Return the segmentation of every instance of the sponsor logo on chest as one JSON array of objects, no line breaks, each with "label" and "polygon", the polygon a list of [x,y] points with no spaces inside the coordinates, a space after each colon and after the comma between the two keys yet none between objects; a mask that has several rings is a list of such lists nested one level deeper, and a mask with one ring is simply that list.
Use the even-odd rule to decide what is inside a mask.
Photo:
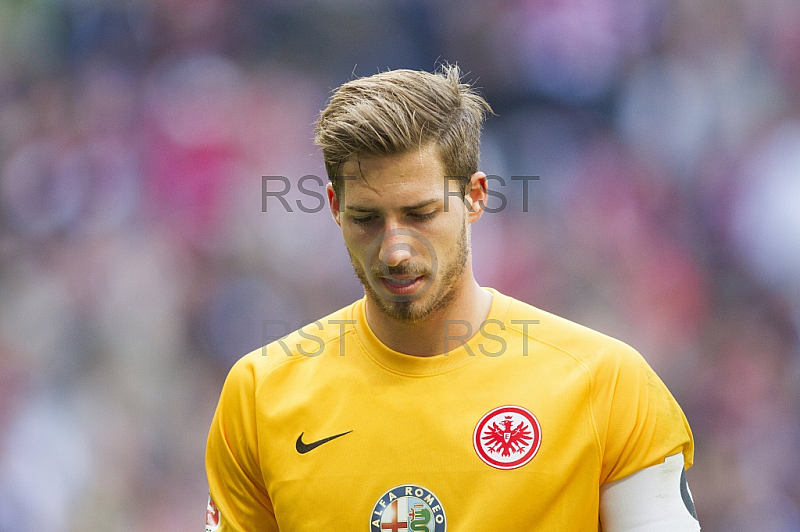
[{"label": "sponsor logo on chest", "polygon": [[390,489],[380,497],[374,507],[370,520],[370,532],[382,532],[386,531],[399,532],[417,531],[432,532],[444,532],[446,528],[446,518],[444,510],[438,499],[430,490],[414,484],[405,484]]}]

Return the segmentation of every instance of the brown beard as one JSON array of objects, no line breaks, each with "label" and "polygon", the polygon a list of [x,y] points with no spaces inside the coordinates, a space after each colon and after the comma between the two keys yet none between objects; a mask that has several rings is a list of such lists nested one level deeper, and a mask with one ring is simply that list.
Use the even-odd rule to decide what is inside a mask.
[{"label": "brown beard", "polygon": [[[436,283],[429,292],[416,299],[397,301],[388,299],[378,294],[372,286],[365,271],[354,258],[348,248],[348,253],[356,275],[364,287],[365,291],[377,306],[378,310],[388,317],[407,323],[412,323],[420,321],[431,315],[448,307],[455,298],[454,289],[466,266],[469,256],[469,245],[466,226],[463,222],[456,258],[444,272],[432,272],[433,277],[431,282]],[[431,275],[430,270],[408,266],[387,268],[392,275]],[[379,279],[387,270],[379,266],[370,269],[370,275],[373,280]],[[421,303],[427,298],[431,301],[428,305],[420,308]]]}]

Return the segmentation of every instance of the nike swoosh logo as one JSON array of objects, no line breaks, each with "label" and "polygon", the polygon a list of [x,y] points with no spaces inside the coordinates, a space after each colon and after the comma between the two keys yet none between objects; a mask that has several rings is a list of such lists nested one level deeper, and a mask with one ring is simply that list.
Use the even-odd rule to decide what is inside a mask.
[{"label": "nike swoosh logo", "polygon": [[303,443],[302,438],[304,433],[301,433],[298,437],[296,441],[296,449],[299,454],[304,454],[318,447],[323,444],[340,437],[350,433],[352,430],[345,432],[321,439],[311,443]]}]

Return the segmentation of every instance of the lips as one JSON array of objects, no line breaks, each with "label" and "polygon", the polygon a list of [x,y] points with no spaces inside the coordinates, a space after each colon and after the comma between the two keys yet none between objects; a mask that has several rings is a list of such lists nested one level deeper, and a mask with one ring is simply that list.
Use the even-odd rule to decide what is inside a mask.
[{"label": "lips", "polygon": [[416,276],[403,277],[399,276],[390,278],[382,277],[380,281],[383,287],[390,293],[398,295],[404,295],[413,293],[415,291],[423,284],[424,276],[414,277]]}]

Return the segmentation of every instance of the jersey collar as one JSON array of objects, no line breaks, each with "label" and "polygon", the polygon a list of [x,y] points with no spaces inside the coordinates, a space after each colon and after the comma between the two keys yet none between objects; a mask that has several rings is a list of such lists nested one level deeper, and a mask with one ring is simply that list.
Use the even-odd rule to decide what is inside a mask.
[{"label": "jersey collar", "polygon": [[[430,376],[448,372],[469,363],[473,359],[484,356],[478,348],[481,341],[481,334],[476,330],[466,344],[452,350],[447,353],[428,357],[423,357],[408,355],[389,348],[376,336],[368,325],[365,309],[366,296],[353,305],[353,318],[357,335],[368,357],[381,367],[389,371],[409,376]],[[493,297],[487,320],[498,320],[504,322],[510,304],[510,298],[491,288],[483,288],[491,293]]]}]

